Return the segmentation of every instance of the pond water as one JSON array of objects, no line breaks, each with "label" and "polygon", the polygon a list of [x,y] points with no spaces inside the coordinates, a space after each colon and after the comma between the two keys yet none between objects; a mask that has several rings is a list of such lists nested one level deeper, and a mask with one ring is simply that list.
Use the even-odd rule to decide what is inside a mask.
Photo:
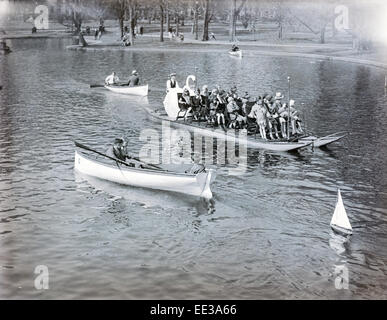
[{"label": "pond water", "polygon": [[[387,100],[384,90],[384,71],[354,64],[294,58],[260,56],[248,51],[242,60],[231,57],[225,52],[129,51],[70,51],[64,49],[70,39],[12,40],[13,53],[0,57],[0,82],[3,88],[0,92],[0,298],[50,298],[208,299],[315,298],[332,299],[387,298],[387,173]],[[346,130],[351,133],[345,139],[322,150],[305,149],[294,153],[279,153],[248,149],[247,168],[242,175],[229,175],[229,166],[217,163],[215,153],[213,167],[217,169],[217,177],[212,188],[215,197],[210,204],[200,199],[178,194],[125,187],[76,174],[73,169],[75,139],[103,152],[116,136],[128,138],[131,153],[137,153],[145,143],[138,138],[143,129],[154,129],[161,134],[161,124],[150,120],[142,108],[148,102],[111,93],[101,88],[90,89],[89,84],[100,83],[113,69],[124,79],[133,68],[151,85],[148,101],[151,108],[160,108],[168,73],[176,71],[181,85],[188,74],[197,74],[199,84],[220,85],[228,89],[234,83],[251,94],[280,91],[287,94],[287,75],[292,77],[291,92],[309,129],[320,135]],[[355,234],[347,241],[333,234],[329,225],[339,187]],[[41,264],[49,269],[49,290],[38,290],[34,288],[35,268]],[[348,273],[348,289],[337,289],[338,276]]]}]

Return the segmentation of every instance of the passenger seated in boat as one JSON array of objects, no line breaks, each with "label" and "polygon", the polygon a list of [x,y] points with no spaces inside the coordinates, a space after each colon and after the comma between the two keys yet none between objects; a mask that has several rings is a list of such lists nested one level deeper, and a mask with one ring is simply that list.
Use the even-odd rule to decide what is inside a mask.
[{"label": "passenger seated in boat", "polygon": [[211,102],[209,106],[209,112],[207,114],[207,122],[210,124],[214,125],[216,122],[216,114],[217,104],[213,102]]},{"label": "passenger seated in boat", "polygon": [[275,100],[273,103],[271,95],[264,100],[268,110],[267,118],[267,122],[269,129],[269,134],[271,139],[274,139],[273,134],[273,130],[274,128],[274,132],[277,139],[280,139],[278,131],[279,119],[278,111],[281,106],[281,100],[283,97],[279,91],[276,95]]},{"label": "passenger seated in boat", "polygon": [[191,98],[191,102],[192,108],[193,118],[196,120],[200,120],[203,114],[202,113],[203,109],[202,111],[203,102],[202,97],[200,93],[200,89],[198,87],[195,91],[195,95]]},{"label": "passenger seated in boat", "polygon": [[217,105],[216,112],[216,116],[217,124],[220,125],[225,125],[226,123],[224,114],[226,109],[226,103],[225,96],[226,94],[222,89],[218,94],[216,98]]},{"label": "passenger seated in boat", "polygon": [[240,50],[239,47],[234,44],[233,43],[231,50],[233,52],[239,51]]},{"label": "passenger seated in boat", "polygon": [[127,85],[130,87],[138,86],[140,81],[138,74],[139,73],[135,70],[133,70],[128,82]]},{"label": "passenger seated in boat", "polygon": [[[302,133],[302,130],[299,117],[298,118],[298,113],[294,106],[295,101],[290,99],[289,106],[285,103],[279,111],[280,118],[279,119],[281,126],[281,132],[283,137],[287,136],[287,129],[288,121],[290,121],[292,127],[292,131],[291,134],[294,135],[300,133]],[[290,120],[288,114],[288,113],[290,109]]]},{"label": "passenger seated in boat", "polygon": [[114,85],[119,83],[119,79],[115,72],[112,73],[112,74],[108,76],[105,80],[105,84],[108,85]]},{"label": "passenger seated in boat", "polygon": [[179,88],[179,85],[176,79],[176,73],[172,73],[171,72],[170,77],[167,81],[166,85],[167,89],[167,93],[168,92],[170,88],[171,89]]},{"label": "passenger seated in boat", "polygon": [[250,114],[247,116],[256,120],[258,127],[259,125],[260,134],[263,139],[267,140],[266,133],[267,119],[267,115],[268,111],[267,110],[263,104],[263,102],[260,98],[257,102],[252,108]]},{"label": "passenger seated in boat", "polygon": [[202,115],[207,116],[209,112],[209,103],[210,105],[209,94],[208,87],[209,86],[205,85],[202,88],[201,94],[202,104]]},{"label": "passenger seated in boat", "polygon": [[180,110],[178,114],[178,118],[179,118],[181,113],[182,113],[185,120],[187,119],[192,109],[191,98],[188,89],[184,89],[182,95],[178,101]]},{"label": "passenger seated in boat", "polygon": [[246,118],[239,113],[240,112],[240,108],[232,97],[229,97],[228,100],[227,109],[228,117],[230,121],[228,127],[231,128],[242,128]]}]

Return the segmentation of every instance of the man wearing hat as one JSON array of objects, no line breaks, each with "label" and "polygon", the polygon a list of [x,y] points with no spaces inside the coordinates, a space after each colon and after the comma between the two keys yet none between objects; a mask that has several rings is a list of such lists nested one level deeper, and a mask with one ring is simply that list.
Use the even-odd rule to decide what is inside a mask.
[{"label": "man wearing hat", "polygon": [[136,70],[133,70],[128,82],[129,87],[131,87],[138,86],[140,81],[138,74]]},{"label": "man wearing hat", "polygon": [[108,156],[125,162],[128,157],[126,146],[126,142],[121,138],[116,138],[113,145],[109,147],[107,151],[106,150],[106,155],[108,155]]},{"label": "man wearing hat", "polygon": [[168,93],[169,89],[172,89],[179,88],[178,81],[177,83],[176,77],[176,73],[171,73],[170,76],[169,80],[168,80],[166,85],[167,87],[167,91]]}]

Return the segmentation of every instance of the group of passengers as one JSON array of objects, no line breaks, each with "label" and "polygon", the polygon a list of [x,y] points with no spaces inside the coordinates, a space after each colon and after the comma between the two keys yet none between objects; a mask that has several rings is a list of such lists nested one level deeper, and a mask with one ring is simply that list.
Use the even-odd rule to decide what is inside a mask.
[{"label": "group of passengers", "polygon": [[[303,131],[301,125],[301,121],[295,108],[295,101],[290,99],[289,103],[283,102],[284,96],[278,91],[274,97],[268,93],[253,99],[246,91],[243,95],[239,95],[235,85],[228,91],[224,90],[218,86],[210,91],[206,85],[199,89],[191,90],[185,87],[178,99],[179,111],[177,119],[182,118],[186,120],[190,118],[195,121],[204,121],[213,126],[219,126],[226,130],[226,128],[241,129],[246,129],[250,131],[255,127],[255,132],[259,131],[262,138],[268,140],[267,133],[271,140],[285,138],[289,138],[289,135],[301,134]],[[174,74],[173,73],[167,83],[167,90],[178,87]]]}]

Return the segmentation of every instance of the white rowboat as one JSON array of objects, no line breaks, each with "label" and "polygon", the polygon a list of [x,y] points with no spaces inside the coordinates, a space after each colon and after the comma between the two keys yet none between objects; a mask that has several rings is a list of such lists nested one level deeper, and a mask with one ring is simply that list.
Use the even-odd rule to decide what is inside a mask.
[{"label": "white rowboat", "polygon": [[197,174],[180,173],[163,170],[146,169],[123,166],[118,163],[111,165],[98,161],[75,151],[74,169],[83,174],[125,185],[182,193],[202,197],[208,199],[212,199],[212,193],[210,187],[211,182],[215,179],[215,174],[214,170],[210,169]]},{"label": "white rowboat", "polygon": [[242,58],[242,50],[239,50],[235,51],[229,51],[229,54],[233,56]]},{"label": "white rowboat", "polygon": [[338,191],[338,195],[335,210],[330,223],[332,229],[337,232],[346,235],[351,235],[352,233],[352,228],[347,215],[342,199],[341,194],[339,189]]},{"label": "white rowboat", "polygon": [[128,86],[112,85],[105,85],[104,87],[107,89],[116,93],[131,95],[143,96],[147,96],[148,94],[148,84],[141,86],[136,86],[132,87]]}]

